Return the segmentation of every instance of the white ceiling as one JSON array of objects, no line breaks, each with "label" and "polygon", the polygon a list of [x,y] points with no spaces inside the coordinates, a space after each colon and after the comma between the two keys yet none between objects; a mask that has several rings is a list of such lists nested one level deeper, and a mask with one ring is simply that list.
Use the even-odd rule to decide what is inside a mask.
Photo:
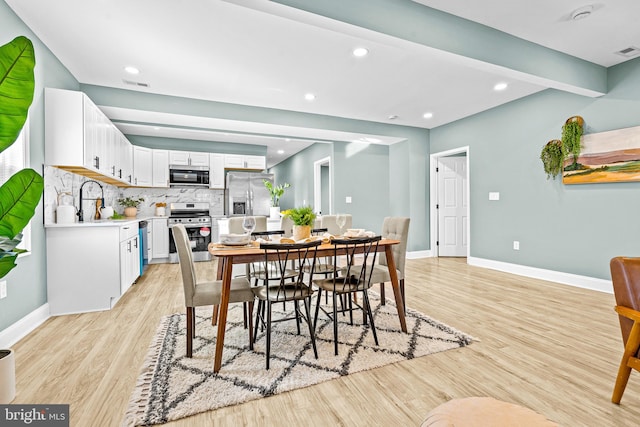
[{"label": "white ceiling", "polygon": [[[5,0],[81,83],[190,98],[319,114],[426,128],[437,127],[547,88],[539,82],[518,77],[506,69],[474,66],[436,50],[262,0],[197,0],[186,3],[172,0]],[[418,2],[607,67],[628,59],[613,52],[632,46],[640,47],[640,27],[635,21],[640,14],[639,0],[605,0],[594,5],[591,17],[571,22],[570,12],[586,4],[572,0],[491,0],[479,1],[414,0]],[[377,139],[376,143],[389,144],[399,141],[395,138],[296,127],[145,112],[119,108],[104,108],[106,114],[127,134],[267,145],[269,167],[316,141]],[[370,52],[365,58],[353,57],[351,50],[364,45]],[[501,80],[509,84],[507,91],[495,92],[492,87]],[[142,71],[136,76],[127,74],[123,67],[133,65]],[[317,95],[312,103],[303,98],[308,91]],[[123,80],[148,84],[148,88],[129,84]],[[432,112],[434,118],[424,119],[423,113]]]}]

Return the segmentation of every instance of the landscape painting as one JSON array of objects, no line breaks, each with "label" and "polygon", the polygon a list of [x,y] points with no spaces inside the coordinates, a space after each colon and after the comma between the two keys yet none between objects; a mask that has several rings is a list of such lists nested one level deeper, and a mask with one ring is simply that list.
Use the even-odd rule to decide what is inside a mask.
[{"label": "landscape painting", "polygon": [[629,181],[640,181],[640,126],[635,127],[584,135],[582,139],[582,149],[576,165],[571,160],[566,163],[563,175],[563,183],[568,184],[624,182]]}]

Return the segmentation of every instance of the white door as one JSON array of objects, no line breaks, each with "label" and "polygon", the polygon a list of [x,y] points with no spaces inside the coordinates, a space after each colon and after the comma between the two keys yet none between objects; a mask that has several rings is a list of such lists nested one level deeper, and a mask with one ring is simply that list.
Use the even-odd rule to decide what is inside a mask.
[{"label": "white door", "polygon": [[438,186],[438,256],[466,256],[468,236],[467,223],[467,202],[468,198],[467,189],[467,157],[443,157],[439,158],[437,178]]}]

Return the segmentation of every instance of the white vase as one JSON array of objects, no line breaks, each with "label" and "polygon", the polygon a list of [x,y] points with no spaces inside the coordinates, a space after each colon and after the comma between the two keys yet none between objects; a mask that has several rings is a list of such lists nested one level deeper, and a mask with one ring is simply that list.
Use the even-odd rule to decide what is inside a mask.
[{"label": "white vase", "polygon": [[15,365],[14,351],[10,350],[0,350],[0,404],[9,404],[15,397],[16,392]]},{"label": "white vase", "polygon": [[270,219],[280,219],[280,207],[278,206],[276,207],[270,207]]}]

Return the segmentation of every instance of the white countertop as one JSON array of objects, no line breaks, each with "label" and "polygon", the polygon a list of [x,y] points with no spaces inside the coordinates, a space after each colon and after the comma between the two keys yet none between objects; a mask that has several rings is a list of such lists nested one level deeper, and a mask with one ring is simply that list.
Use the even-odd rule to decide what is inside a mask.
[{"label": "white countertop", "polygon": [[91,227],[106,227],[121,226],[140,222],[141,221],[147,221],[153,219],[162,219],[168,217],[154,216],[148,216],[140,215],[134,218],[126,218],[114,220],[109,219],[105,220],[94,220],[81,222],[57,224],[58,223],[45,224],[44,228],[68,228]]}]

